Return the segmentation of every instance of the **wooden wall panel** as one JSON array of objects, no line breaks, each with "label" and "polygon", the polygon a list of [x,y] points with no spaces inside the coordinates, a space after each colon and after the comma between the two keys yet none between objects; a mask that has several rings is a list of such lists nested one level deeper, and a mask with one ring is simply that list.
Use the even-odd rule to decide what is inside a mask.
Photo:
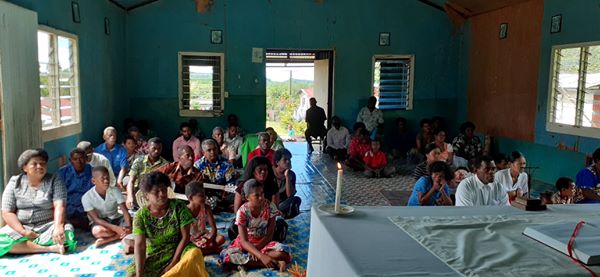
[{"label": "wooden wall panel", "polygon": [[[533,0],[470,18],[471,20],[471,36],[468,99],[468,118],[476,124],[478,131],[484,132],[494,136],[500,136],[522,140],[533,141],[534,134],[541,41],[541,28],[543,13],[543,0]],[[506,39],[499,39],[500,23],[508,23],[508,32]]]}]

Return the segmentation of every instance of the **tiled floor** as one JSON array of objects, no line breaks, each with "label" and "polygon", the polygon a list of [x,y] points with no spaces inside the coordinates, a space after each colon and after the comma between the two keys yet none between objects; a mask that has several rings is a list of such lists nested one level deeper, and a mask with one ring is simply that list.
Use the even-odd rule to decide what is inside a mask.
[{"label": "tiled floor", "polygon": [[[7,255],[0,259],[0,276],[124,276],[127,266],[133,262],[133,255],[122,256],[120,245],[116,243],[107,246],[101,249],[96,249],[93,245],[94,239],[89,235],[77,234],[78,244],[77,252],[69,255],[46,254],[32,255]],[[297,186],[298,194],[302,199],[301,214],[288,222],[289,226],[288,235],[286,242],[292,247],[293,263],[297,263],[301,268],[306,268],[308,249],[308,241],[310,230],[310,207],[315,204],[333,202],[333,191],[327,182],[311,163],[306,160],[311,158],[306,156],[305,143],[292,143],[285,146],[294,154],[292,161],[293,168],[297,175]],[[274,271],[264,269],[258,270],[249,270],[244,274],[234,271],[225,273],[217,263],[217,255],[205,256],[206,267],[211,276],[225,276],[229,275],[240,276],[290,276],[286,273],[282,274]],[[232,219],[233,213],[223,213],[216,216],[218,224],[224,226]],[[220,233],[226,235],[226,229],[219,229]],[[319,158],[316,154],[313,158]]]},{"label": "tiled floor", "polygon": [[[127,266],[133,262],[133,255],[123,256],[119,244],[112,244],[101,249],[96,249],[93,245],[93,238],[88,235],[78,234],[79,245],[76,253],[67,255],[46,254],[19,256],[8,255],[0,259],[0,276],[63,276],[68,275],[91,276],[123,276]],[[314,205],[334,202],[334,190],[330,184],[335,185],[337,176],[336,164],[326,155],[314,152],[311,156],[307,156],[305,143],[286,143],[286,147],[293,153],[292,165],[297,177],[297,186],[298,196],[302,198],[301,213],[298,217],[288,221],[289,227],[286,243],[292,247],[293,262],[306,269],[310,228],[310,208]],[[359,172],[354,172],[345,167],[344,172],[344,185],[342,202],[353,206],[387,206],[391,203],[381,194],[381,190],[406,192],[412,190],[414,181],[410,175],[415,165],[400,163],[396,163],[399,173],[393,178],[373,179],[367,179]],[[212,276],[289,276],[288,273],[281,274],[271,270],[263,269],[244,272],[224,272],[217,262],[218,256],[213,255],[204,257],[207,269]],[[218,225],[224,227],[218,231],[226,236],[225,228],[234,216],[230,213],[223,213],[216,216]]]}]

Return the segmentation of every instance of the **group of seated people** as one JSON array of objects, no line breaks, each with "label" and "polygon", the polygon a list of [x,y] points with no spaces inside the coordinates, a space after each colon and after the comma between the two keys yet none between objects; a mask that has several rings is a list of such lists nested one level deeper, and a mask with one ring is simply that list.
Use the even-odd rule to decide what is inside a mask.
[{"label": "group of seated people", "polygon": [[[117,130],[108,126],[103,133],[104,143],[94,148],[89,141],[81,141],[69,154],[70,163],[60,168],[55,175],[47,171],[48,154],[42,149],[30,149],[23,152],[17,161],[22,173],[10,179],[2,196],[2,215],[7,225],[0,229],[0,255],[50,252],[63,253],[75,251],[76,246],[75,231],[90,232],[96,239],[96,248],[121,239],[125,254],[134,253],[135,261],[128,269],[128,274],[142,276],[207,276],[202,254],[218,254],[225,267],[234,265],[263,266],[284,270],[291,260],[290,248],[282,242],[286,239],[287,227],[286,220],[299,215],[301,200],[296,194],[296,176],[291,167],[292,153],[283,147],[273,150],[274,141],[267,131],[259,134],[259,144],[256,150],[250,152],[243,176],[239,176],[237,166],[241,165],[238,148],[244,139],[236,135],[237,125],[229,126],[227,134],[218,126],[213,131],[213,137],[199,141],[190,131],[190,126],[185,122],[180,129],[181,136],[174,141],[173,163],[162,157],[163,141],[156,136],[146,141],[136,134],[140,131],[131,127],[122,144],[117,143]],[[228,234],[233,243],[222,250],[225,238],[218,234],[213,212],[235,212],[235,217]]]},{"label": "group of seated people", "polygon": [[[416,184],[408,202],[408,206],[434,205],[478,206],[483,205],[509,205],[518,197],[528,196],[530,180],[525,172],[526,159],[522,153],[515,151],[508,157],[500,153],[489,157],[491,140],[486,136],[483,142],[475,133],[475,125],[471,122],[466,122],[461,125],[459,134],[449,144],[446,140],[443,118],[438,116],[420,121],[420,132],[416,135],[412,134],[407,127],[407,120],[401,117],[396,119],[396,131],[387,135],[385,148],[389,153],[383,153],[379,131],[384,120],[375,105],[376,99],[370,98],[366,106],[361,110],[353,127],[352,135],[337,116],[332,117],[332,127],[326,132],[327,146],[325,151],[335,161],[344,161],[348,166],[356,171],[362,171],[366,177],[389,177],[397,171],[390,160],[403,159],[418,162],[413,174]],[[555,182],[556,192],[552,194],[547,192],[539,194],[546,204],[600,203],[600,173],[600,148],[593,153],[593,164],[578,173],[575,182],[567,177],[561,177]]]},{"label": "group of seated people", "polygon": [[[425,147],[426,160],[417,166],[413,173],[416,183],[408,202],[409,206],[453,205],[462,206],[509,205],[518,197],[527,197],[529,192],[529,177],[525,171],[526,165],[526,157],[520,152],[514,151],[507,157],[499,154],[495,159],[486,155],[480,155],[471,160],[469,166],[456,168],[441,157],[441,150],[434,142]],[[600,147],[593,152],[593,163],[576,174],[576,182],[567,177],[561,177],[555,182],[556,192],[552,193],[545,192],[540,194],[543,203],[552,204],[600,203],[600,189],[596,188],[600,181],[599,173],[600,169]]]}]

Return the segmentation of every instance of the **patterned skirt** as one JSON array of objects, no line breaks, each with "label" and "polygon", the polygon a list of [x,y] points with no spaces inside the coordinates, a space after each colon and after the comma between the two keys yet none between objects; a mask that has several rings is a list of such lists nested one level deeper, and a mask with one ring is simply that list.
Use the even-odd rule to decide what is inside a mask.
[{"label": "patterned skirt", "polygon": [[[232,243],[232,244],[222,251],[220,255],[221,260],[225,263],[230,263],[240,265],[246,264],[250,261],[255,261],[258,259],[243,249],[240,240],[239,235]],[[271,251],[279,251],[288,253],[290,257],[290,260],[286,261],[287,263],[291,262],[291,249],[288,245],[275,241],[270,241],[267,245],[260,249],[261,253],[265,253]]]},{"label": "patterned skirt", "polygon": [[[0,229],[0,257],[6,254],[16,244],[27,241],[27,239],[7,225]],[[53,245],[52,234],[54,230],[54,220],[37,226],[23,225],[26,230],[30,230],[36,232],[39,236],[32,241],[38,245],[47,246]],[[73,226],[68,223],[64,223],[65,235],[65,241],[64,246],[68,252],[74,252],[77,245],[75,238]]]}]

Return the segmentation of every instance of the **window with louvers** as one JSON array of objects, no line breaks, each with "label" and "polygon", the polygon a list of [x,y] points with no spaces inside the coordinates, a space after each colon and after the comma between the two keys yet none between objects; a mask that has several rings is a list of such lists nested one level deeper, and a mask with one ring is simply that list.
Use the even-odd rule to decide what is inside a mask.
[{"label": "window with louvers", "polygon": [[180,115],[185,116],[219,116],[223,114],[224,107],[223,94],[224,82],[223,53],[199,53],[179,52],[180,78],[180,92],[179,97]]},{"label": "window with louvers", "polygon": [[552,65],[550,75],[550,85],[547,130],[555,132],[594,137],[600,136],[600,44],[596,42],[575,45],[555,46],[552,53]]},{"label": "window with louvers", "polygon": [[374,70],[373,79],[373,95],[378,99],[377,108],[381,110],[408,110],[412,109],[412,92],[414,60],[414,56],[375,56],[373,60],[374,62],[373,66]]}]

